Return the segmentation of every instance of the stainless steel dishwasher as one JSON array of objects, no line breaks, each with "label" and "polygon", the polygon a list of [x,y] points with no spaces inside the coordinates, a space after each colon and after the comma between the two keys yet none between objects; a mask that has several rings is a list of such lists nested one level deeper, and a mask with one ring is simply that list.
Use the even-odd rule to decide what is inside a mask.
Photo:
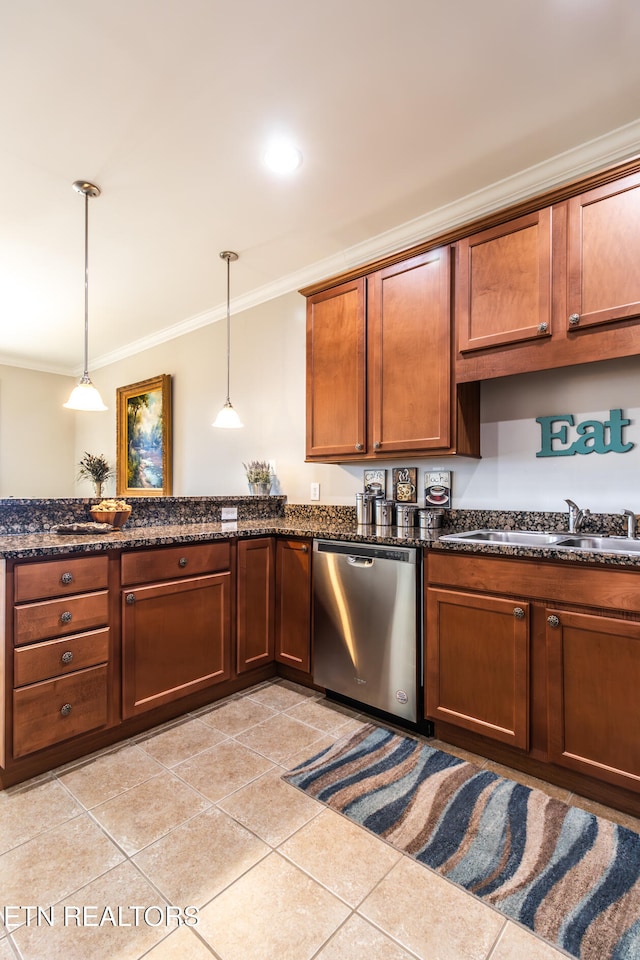
[{"label": "stainless steel dishwasher", "polygon": [[379,546],[322,540],[314,540],[313,564],[314,681],[330,691],[411,722],[417,722],[418,676],[418,626],[421,609],[418,554],[416,548]]}]

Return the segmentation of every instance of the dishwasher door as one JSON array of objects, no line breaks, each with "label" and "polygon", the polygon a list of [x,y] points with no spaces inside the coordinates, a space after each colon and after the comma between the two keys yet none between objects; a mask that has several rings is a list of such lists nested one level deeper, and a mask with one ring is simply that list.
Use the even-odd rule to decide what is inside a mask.
[{"label": "dishwasher door", "polygon": [[417,549],[316,540],[314,544],[313,581],[314,681],[328,690],[409,721],[417,722],[419,579]]}]

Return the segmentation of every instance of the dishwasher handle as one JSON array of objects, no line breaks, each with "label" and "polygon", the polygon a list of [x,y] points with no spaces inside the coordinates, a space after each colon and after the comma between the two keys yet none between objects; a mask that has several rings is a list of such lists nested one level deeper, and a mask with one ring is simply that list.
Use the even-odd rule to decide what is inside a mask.
[{"label": "dishwasher handle", "polygon": [[374,559],[372,558],[363,557],[352,555],[348,555],[347,559],[349,564],[356,566],[367,567],[372,567],[374,563]]}]

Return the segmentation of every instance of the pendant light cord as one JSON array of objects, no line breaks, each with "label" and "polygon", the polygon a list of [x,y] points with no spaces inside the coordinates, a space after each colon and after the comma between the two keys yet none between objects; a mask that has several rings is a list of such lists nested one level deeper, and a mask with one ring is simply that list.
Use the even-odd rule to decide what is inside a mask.
[{"label": "pendant light cord", "polygon": [[88,380],[88,212],[89,194],[87,190],[84,194],[85,200],[85,271],[85,288],[84,329],[84,365],[83,380]]},{"label": "pendant light cord", "polygon": [[230,404],[230,262],[231,258],[230,254],[226,251],[225,256],[227,268],[227,302],[226,313],[227,335],[227,380],[226,403]]}]

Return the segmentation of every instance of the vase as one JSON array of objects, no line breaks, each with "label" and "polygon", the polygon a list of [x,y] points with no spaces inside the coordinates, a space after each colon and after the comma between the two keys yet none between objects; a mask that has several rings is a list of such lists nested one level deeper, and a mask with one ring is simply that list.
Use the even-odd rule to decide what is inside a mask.
[{"label": "vase", "polygon": [[103,481],[94,481],[95,493],[95,497],[102,499]]},{"label": "vase", "polygon": [[252,495],[260,495],[265,496],[269,495],[271,487],[271,482],[263,482],[255,483],[249,482],[248,484],[249,490]]}]

